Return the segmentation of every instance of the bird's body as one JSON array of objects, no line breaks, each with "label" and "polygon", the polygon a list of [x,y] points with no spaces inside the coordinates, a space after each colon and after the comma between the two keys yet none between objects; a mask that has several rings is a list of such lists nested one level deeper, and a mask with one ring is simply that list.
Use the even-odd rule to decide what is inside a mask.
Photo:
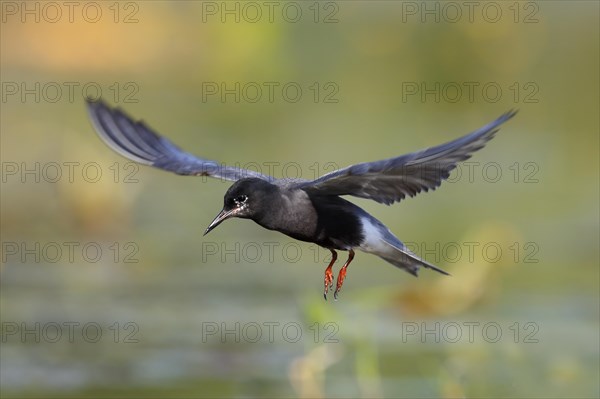
[{"label": "bird's body", "polygon": [[[253,193],[259,187],[268,190],[268,208],[254,215],[253,220],[264,228],[280,232],[300,241],[311,242],[331,250],[345,250],[358,249],[364,252],[374,254],[391,263],[406,270],[412,274],[417,275],[419,264],[443,273],[445,272],[417,257],[380,221],[358,206],[338,196],[330,196],[315,194],[298,187],[290,188],[287,181],[270,183],[254,178],[240,179],[233,187],[236,191]],[[399,261],[403,255],[404,263]],[[260,204],[254,207],[260,210]]]},{"label": "bird's body", "polygon": [[342,286],[348,265],[353,260],[355,249],[376,255],[390,263],[416,276],[421,266],[446,274],[446,272],[423,260],[413,253],[381,222],[361,208],[340,196],[348,195],[371,199],[388,205],[423,191],[437,188],[459,161],[467,159],[493,137],[499,125],[512,117],[514,112],[508,113],[473,133],[442,145],[402,156],[374,162],[358,164],[338,170],[311,181],[299,179],[278,179],[255,172],[226,166],[188,154],[150,129],[142,122],[135,122],[121,111],[109,107],[101,101],[90,102],[88,108],[97,131],[107,144],[116,151],[132,160],[184,175],[204,175],[235,181],[225,195],[223,209],[208,227],[205,234],[230,217],[248,218],[267,229],[280,232],[298,240],[314,243],[331,251],[332,259],[325,272],[325,297],[333,282],[332,267],[337,258],[337,250],[349,251],[349,257],[339,273],[335,293],[336,298]]}]

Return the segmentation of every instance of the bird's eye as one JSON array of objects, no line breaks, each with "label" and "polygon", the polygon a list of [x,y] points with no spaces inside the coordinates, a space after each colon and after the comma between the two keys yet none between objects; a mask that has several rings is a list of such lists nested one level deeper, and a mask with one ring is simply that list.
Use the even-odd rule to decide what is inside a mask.
[{"label": "bird's eye", "polygon": [[235,202],[240,203],[245,203],[247,200],[249,198],[245,195],[240,195],[235,198]]}]

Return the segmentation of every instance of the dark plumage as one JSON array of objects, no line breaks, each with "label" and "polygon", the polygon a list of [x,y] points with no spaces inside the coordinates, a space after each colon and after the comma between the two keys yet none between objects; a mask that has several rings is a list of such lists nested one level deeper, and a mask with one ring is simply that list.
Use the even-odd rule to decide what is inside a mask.
[{"label": "dark plumage", "polygon": [[341,289],[348,265],[354,257],[354,248],[374,254],[416,276],[421,266],[446,274],[446,272],[421,259],[396,238],[385,225],[359,207],[339,196],[347,195],[369,199],[389,205],[424,191],[435,190],[460,161],[470,158],[472,153],[482,148],[494,135],[501,124],[514,116],[516,112],[512,111],[474,132],[445,144],[390,159],[353,165],[333,172],[311,181],[299,179],[278,179],[248,170],[222,165],[215,161],[199,158],[186,152],[153,131],[141,121],[134,121],[118,108],[112,108],[101,101],[88,101],[89,114],[100,137],[115,151],[131,160],[183,175],[210,176],[235,182],[225,194],[223,209],[208,227],[205,235],[229,217],[249,218],[265,228],[278,231],[298,240],[315,243],[330,250],[333,257],[325,272],[324,298],[333,283],[332,267],[337,258],[336,250],[348,250],[350,256],[338,274],[335,297]]}]

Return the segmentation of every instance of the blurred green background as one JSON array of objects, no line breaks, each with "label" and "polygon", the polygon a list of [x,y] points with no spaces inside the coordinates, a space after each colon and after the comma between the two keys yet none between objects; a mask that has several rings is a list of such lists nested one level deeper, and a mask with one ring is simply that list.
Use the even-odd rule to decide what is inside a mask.
[{"label": "blurred green background", "polygon": [[[144,2],[74,3],[72,11],[63,3],[2,2],[1,61],[2,97],[0,119],[2,170],[1,215],[2,252],[0,305],[2,322],[0,377],[2,397],[599,397],[599,4],[593,1],[475,2],[472,10],[462,2],[270,2]],[[228,182],[179,177],[147,167],[134,168],[98,140],[87,118],[83,98],[98,95],[146,122],[190,152],[231,164],[260,166],[264,172],[308,178],[355,162],[382,159],[447,141],[475,129],[513,107],[520,110],[489,145],[439,189],[389,207],[362,200],[354,201],[383,221],[418,253],[452,273],[450,278],[423,270],[418,280],[371,255],[357,253],[338,302],[322,300],[322,277],[330,253],[240,220],[228,221],[204,238],[202,232],[220,209]],[[221,98],[221,84],[235,91],[237,81],[240,89]]]}]

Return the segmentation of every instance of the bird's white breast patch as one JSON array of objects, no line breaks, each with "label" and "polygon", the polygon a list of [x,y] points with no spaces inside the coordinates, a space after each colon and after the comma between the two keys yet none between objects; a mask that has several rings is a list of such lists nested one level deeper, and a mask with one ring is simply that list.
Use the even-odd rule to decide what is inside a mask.
[{"label": "bird's white breast patch", "polygon": [[363,229],[364,239],[359,248],[365,252],[384,255],[383,254],[390,252],[390,247],[383,238],[385,233],[382,228],[366,217],[361,217],[360,219]]}]

